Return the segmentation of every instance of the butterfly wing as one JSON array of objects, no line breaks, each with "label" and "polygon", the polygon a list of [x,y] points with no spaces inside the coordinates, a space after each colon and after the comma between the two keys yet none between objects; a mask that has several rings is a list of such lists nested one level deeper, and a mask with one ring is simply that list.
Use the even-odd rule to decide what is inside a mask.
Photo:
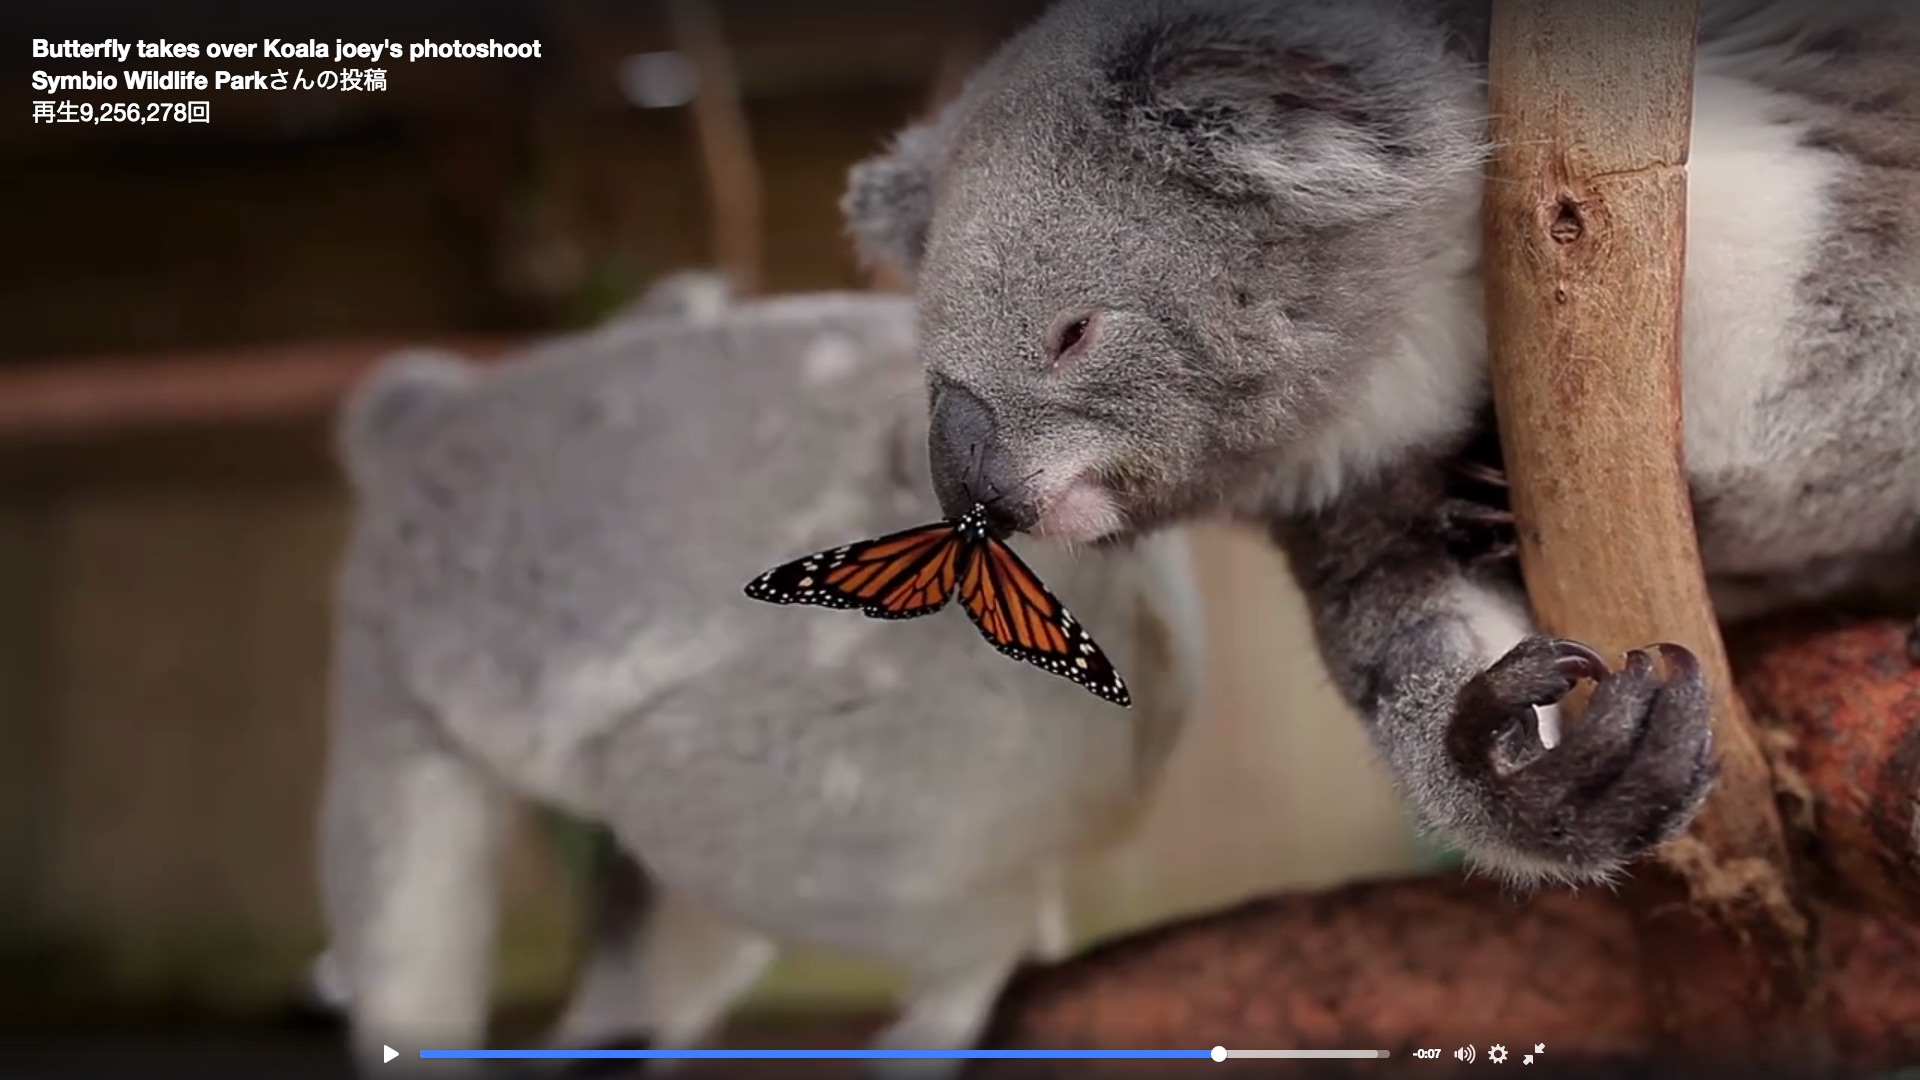
[{"label": "butterfly wing", "polygon": [[1112,663],[1088,633],[1018,556],[1001,541],[989,537],[969,546],[960,571],[959,592],[962,604],[978,629],[1000,652],[1075,682],[1102,698],[1127,708],[1131,703],[1130,692]]},{"label": "butterfly wing", "polygon": [[965,546],[953,522],[942,521],[804,557],[772,569],[745,586],[746,596],[774,604],[805,604],[843,609],[858,608],[870,617],[894,619],[914,618],[940,610],[950,600],[958,581],[960,555]]}]

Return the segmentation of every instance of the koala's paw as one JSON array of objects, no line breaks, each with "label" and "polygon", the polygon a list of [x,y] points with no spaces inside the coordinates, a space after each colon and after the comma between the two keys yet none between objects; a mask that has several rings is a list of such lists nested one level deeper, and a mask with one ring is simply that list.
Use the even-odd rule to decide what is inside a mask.
[{"label": "koala's paw", "polygon": [[[1477,816],[1487,831],[1476,846],[1476,859],[1519,880],[1605,881],[1629,861],[1680,833],[1697,813],[1716,775],[1711,726],[1711,699],[1696,656],[1676,644],[1650,646],[1665,662],[1658,668],[1648,650],[1629,653],[1624,668],[1614,673],[1595,650],[1575,641],[1535,636],[1522,642],[1463,688],[1448,734],[1449,751],[1483,803]],[[1539,741],[1537,708],[1559,703],[1582,678],[1598,684],[1582,717],[1568,726],[1550,751]]]}]

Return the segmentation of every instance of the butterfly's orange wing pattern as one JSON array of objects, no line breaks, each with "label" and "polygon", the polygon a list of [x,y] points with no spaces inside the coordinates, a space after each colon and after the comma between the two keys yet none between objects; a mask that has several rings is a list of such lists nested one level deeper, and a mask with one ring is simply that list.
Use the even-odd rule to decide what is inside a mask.
[{"label": "butterfly's orange wing pattern", "polygon": [[988,537],[972,549],[961,574],[959,589],[962,605],[985,638],[1005,654],[1074,681],[1100,697],[1125,707],[1130,705],[1130,691],[1107,656],[1093,638],[1018,556],[1001,541]]},{"label": "butterfly's orange wing pattern", "polygon": [[775,604],[802,604],[858,610],[873,618],[907,619],[943,609],[957,590],[976,628],[1002,653],[1074,681],[1104,699],[1126,707],[1131,694],[1108,658],[1087,632],[1011,549],[990,535],[983,506],[977,506],[962,517],[902,531],[798,559],[770,570],[745,586],[748,597]]},{"label": "butterfly's orange wing pattern", "polygon": [[747,584],[747,596],[775,604],[806,604],[844,609],[857,608],[874,618],[910,618],[932,613],[947,605],[957,583],[959,555],[965,546],[953,522],[941,522],[814,554],[776,567]]}]

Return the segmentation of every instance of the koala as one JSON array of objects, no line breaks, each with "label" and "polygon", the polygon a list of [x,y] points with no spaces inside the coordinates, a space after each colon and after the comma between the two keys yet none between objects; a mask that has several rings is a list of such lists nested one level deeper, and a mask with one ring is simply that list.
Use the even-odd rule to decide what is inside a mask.
[{"label": "koala", "polygon": [[1201,608],[1182,536],[1133,551],[1072,556],[1048,544],[1025,544],[1023,554],[1098,635],[1133,683],[1135,707],[1119,710],[1063,679],[999,656],[958,610],[902,623],[750,601],[742,587],[765,568],[804,553],[936,519],[909,298],[825,293],[713,306],[711,291],[691,288],[487,370],[445,353],[404,352],[372,371],[343,404],[337,435],[356,510],[338,573],[330,735],[320,819],[321,877],[331,944],[316,973],[324,994],[347,1008],[357,1056],[378,1069],[383,1043],[404,1052],[482,1044],[494,923],[493,861],[509,801],[530,800],[609,827],[627,856],[594,900],[593,938],[574,997],[552,1037],[560,1046],[591,1047],[640,1036],[661,1050],[701,1043],[784,943],[839,950],[905,970],[911,988],[881,1048],[961,1048],[975,1040],[1004,980],[1026,956],[1057,956],[1069,946],[1060,881],[1072,861],[1126,835],[1200,692]]},{"label": "koala", "polygon": [[[853,168],[842,206],[860,253],[913,281],[930,402],[930,458],[940,499],[950,512],[992,492],[998,527],[1105,547],[1204,517],[1245,522],[1271,537],[1308,595],[1321,655],[1420,818],[1478,864],[1523,883],[1603,881],[1690,823],[1715,777],[1708,699],[1695,657],[1673,644],[1633,651],[1617,671],[1588,645],[1538,633],[1517,576],[1490,404],[1479,253],[1486,114],[1486,5],[1395,0],[1063,0],[989,57],[953,102]],[[1706,0],[1695,79],[1683,324],[1684,449],[1702,552],[1722,619],[1733,621],[1788,604],[1836,602],[1855,588],[1910,588],[1920,573],[1920,12],[1896,0],[1825,4]],[[1581,679],[1598,682],[1582,721],[1561,732],[1556,706]]]},{"label": "koala", "polygon": [[687,322],[710,323],[717,321],[734,299],[733,283],[726,274],[703,270],[682,270],[667,275],[653,282],[639,297],[606,320],[607,327],[618,327],[639,318],[676,318]]}]

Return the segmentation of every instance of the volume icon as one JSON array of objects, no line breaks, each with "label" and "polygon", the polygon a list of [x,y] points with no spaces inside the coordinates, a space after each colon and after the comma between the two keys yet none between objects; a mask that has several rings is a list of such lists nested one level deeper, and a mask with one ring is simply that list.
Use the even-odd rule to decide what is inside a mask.
[{"label": "volume icon", "polygon": [[1459,1060],[1469,1063],[1475,1062],[1476,1056],[1476,1052],[1474,1046],[1468,1045],[1456,1050],[1454,1056]]}]

